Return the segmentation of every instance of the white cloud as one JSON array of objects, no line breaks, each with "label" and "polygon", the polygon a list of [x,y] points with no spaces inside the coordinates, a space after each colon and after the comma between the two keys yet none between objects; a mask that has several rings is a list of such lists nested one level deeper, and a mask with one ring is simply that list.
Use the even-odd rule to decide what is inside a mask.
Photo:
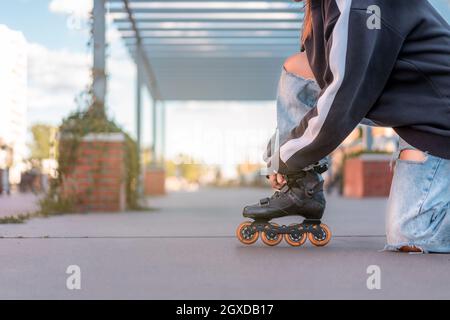
[{"label": "white cloud", "polygon": [[[66,116],[72,111],[76,109],[75,97],[90,84],[91,53],[71,52],[67,50],[51,50],[40,44],[32,43],[28,45],[28,103],[30,123],[37,122],[43,122],[55,124],[59,124],[62,118]],[[108,93],[107,100],[108,110],[124,128],[131,132],[134,127],[134,85],[135,71],[134,64],[126,57],[125,52],[116,49],[107,61],[108,85]]]},{"label": "white cloud", "polygon": [[64,49],[56,50],[51,50],[39,44],[33,43],[28,44],[29,76],[30,84],[38,85],[43,88],[47,88],[56,89],[64,91],[70,90],[75,87],[79,87],[85,84],[87,80],[90,62],[90,55],[81,53],[70,52]]},{"label": "white cloud", "polygon": [[[91,82],[90,71],[92,61],[90,52],[76,52],[65,49],[57,50],[51,50],[40,44],[28,44],[28,83],[29,117],[30,123],[37,122],[45,122],[57,124],[76,107],[75,98]],[[112,23],[111,16],[107,16],[107,40],[108,44],[107,57],[108,90],[107,95],[108,112],[128,131],[132,131],[134,127],[134,104],[135,92],[134,88],[135,68],[124,47],[119,33]],[[72,31],[82,32],[88,40],[90,27],[88,21],[89,15],[93,5],[93,0],[50,0],[48,7],[49,12],[67,17],[67,28]]]},{"label": "white cloud", "polygon": [[28,46],[28,100],[31,119],[37,117],[36,121],[48,121],[54,123],[75,107],[74,99],[76,95],[84,89],[89,82],[89,72],[90,56],[87,54],[70,52],[66,50],[51,50],[39,44],[31,43]]},{"label": "white cloud", "polygon": [[[67,18],[66,25],[69,30],[74,30],[83,32],[88,38],[91,27],[88,22],[90,13],[93,7],[93,0],[52,0],[49,4],[48,10],[54,14],[65,15]],[[109,44],[121,41],[121,33],[114,27],[112,15],[107,13],[106,16],[107,25],[106,32],[106,39]]]},{"label": "white cloud", "polygon": [[54,13],[70,15],[73,15],[80,18],[87,19],[89,15],[89,13],[92,9],[93,5],[93,0],[52,0],[49,5],[49,10]]}]

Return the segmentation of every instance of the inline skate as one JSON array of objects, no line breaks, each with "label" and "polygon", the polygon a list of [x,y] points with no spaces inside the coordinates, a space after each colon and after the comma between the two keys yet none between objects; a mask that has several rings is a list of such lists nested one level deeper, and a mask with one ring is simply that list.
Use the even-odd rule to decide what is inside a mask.
[{"label": "inline skate", "polygon": [[[307,171],[302,171],[298,174],[286,176],[287,183],[279,190],[274,193],[271,197],[260,200],[259,204],[246,206],[243,211],[243,216],[254,221],[247,221],[240,224],[236,231],[237,238],[244,244],[249,245],[255,243],[261,234],[261,239],[266,245],[273,246],[278,245],[284,237],[285,241],[292,246],[302,246],[308,238],[313,245],[318,246],[325,246],[331,240],[331,232],[327,225],[320,223],[324,212],[326,203],[323,191],[323,179],[321,174],[327,170],[327,164],[314,167]],[[289,225],[280,225],[270,222],[272,219],[296,215],[304,217],[303,222]]]}]

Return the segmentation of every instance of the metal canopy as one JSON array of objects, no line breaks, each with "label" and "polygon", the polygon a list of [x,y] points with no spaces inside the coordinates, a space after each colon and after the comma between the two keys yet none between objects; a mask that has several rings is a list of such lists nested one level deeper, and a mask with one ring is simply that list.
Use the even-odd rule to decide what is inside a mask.
[{"label": "metal canopy", "polygon": [[302,18],[302,4],[289,0],[258,1],[254,0],[162,0],[158,1],[144,0],[108,0],[108,9],[125,43],[138,66],[143,73],[144,81],[154,98],[158,100],[273,100],[276,96],[276,88],[282,65],[285,58],[299,51],[300,46],[299,41]]}]

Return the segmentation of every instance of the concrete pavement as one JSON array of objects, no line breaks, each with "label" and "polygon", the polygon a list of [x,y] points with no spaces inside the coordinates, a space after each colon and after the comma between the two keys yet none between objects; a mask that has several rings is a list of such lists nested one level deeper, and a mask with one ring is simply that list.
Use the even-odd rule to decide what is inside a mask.
[{"label": "concrete pavement", "polygon": [[[278,247],[267,247],[259,242],[249,247],[241,245],[234,237],[235,228],[243,220],[240,214],[243,205],[267,195],[267,189],[208,189],[190,193],[174,193],[164,197],[151,199],[150,204],[159,210],[126,213],[71,215],[34,219],[22,225],[0,225],[0,298],[12,299],[19,298],[87,299],[102,298],[122,299],[126,298],[145,299],[237,299],[388,298],[450,298],[450,255],[415,255],[380,252],[384,245],[384,221],[385,199],[353,200],[330,197],[324,222],[330,226],[334,236],[328,247],[316,248],[308,244],[299,248],[292,248],[283,242]],[[70,265],[79,265],[82,273],[82,290],[67,290],[65,269]],[[366,272],[369,265],[378,265],[381,271],[381,290],[369,290],[365,284],[369,276]],[[296,219],[284,219],[285,224]]]},{"label": "concrete pavement", "polygon": [[36,211],[38,209],[38,205],[39,197],[31,193],[13,193],[10,195],[0,195],[0,217],[12,216],[20,214],[24,214]]}]

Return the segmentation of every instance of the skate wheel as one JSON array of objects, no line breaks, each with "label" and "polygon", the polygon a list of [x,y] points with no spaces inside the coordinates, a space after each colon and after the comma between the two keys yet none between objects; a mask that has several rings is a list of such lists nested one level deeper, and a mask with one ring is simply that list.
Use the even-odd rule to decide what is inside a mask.
[{"label": "skate wheel", "polygon": [[322,229],[324,234],[323,238],[317,238],[314,234],[310,233],[308,234],[308,238],[313,245],[318,246],[324,246],[328,244],[331,239],[331,237],[332,235],[330,230],[327,225],[323,224],[319,224]]},{"label": "skate wheel", "polygon": [[[262,232],[261,237],[261,241],[262,239],[263,243],[269,246],[275,246],[279,244],[282,240],[282,235],[274,232],[272,230],[268,229],[267,231]],[[275,223],[270,224],[274,227],[279,227],[279,225]]]},{"label": "skate wheel", "polygon": [[259,236],[259,231],[252,231],[250,227],[252,224],[252,222],[248,221],[241,223],[238,227],[236,231],[236,235],[239,241],[244,244],[249,245],[250,245],[256,242]]},{"label": "skate wheel", "polygon": [[[296,247],[300,246],[304,244],[307,238],[307,232],[303,233],[299,236],[295,234],[292,234],[288,233],[284,235],[284,238],[287,243],[292,246]],[[292,226],[297,224],[292,224],[288,226]]]}]

